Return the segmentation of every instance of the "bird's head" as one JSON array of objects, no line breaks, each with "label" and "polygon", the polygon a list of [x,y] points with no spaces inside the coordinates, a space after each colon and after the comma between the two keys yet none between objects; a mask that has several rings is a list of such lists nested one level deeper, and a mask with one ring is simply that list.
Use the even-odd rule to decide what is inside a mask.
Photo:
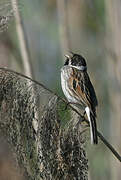
[{"label": "bird's head", "polygon": [[69,55],[65,55],[66,59],[64,66],[66,66],[67,65],[82,71],[86,71],[87,69],[86,61],[85,60],[81,55],[75,54],[71,52],[71,54]]}]

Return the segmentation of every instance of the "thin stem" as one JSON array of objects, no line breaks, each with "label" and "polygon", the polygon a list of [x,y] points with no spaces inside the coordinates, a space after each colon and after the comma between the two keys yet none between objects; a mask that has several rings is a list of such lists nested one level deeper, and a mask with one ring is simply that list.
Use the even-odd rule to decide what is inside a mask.
[{"label": "thin stem", "polygon": [[117,159],[121,162],[121,157],[113,147],[109,142],[108,144],[108,142],[104,137],[98,130],[97,133],[98,137],[102,140],[100,141],[104,141],[102,142],[107,146]]},{"label": "thin stem", "polygon": [[23,26],[22,19],[20,15],[20,13],[18,5],[18,0],[11,0],[12,5],[14,12],[16,23],[16,28],[18,36],[18,37],[20,48],[22,59],[23,64],[24,68],[24,72],[27,76],[32,77],[33,77],[32,67],[30,59],[30,54],[28,48],[27,37],[26,39],[25,32]]}]

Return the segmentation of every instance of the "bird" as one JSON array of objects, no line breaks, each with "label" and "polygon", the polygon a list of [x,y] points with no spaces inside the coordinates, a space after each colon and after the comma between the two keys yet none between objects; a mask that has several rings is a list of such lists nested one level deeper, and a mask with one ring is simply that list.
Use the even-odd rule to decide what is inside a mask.
[{"label": "bird", "polygon": [[85,58],[78,54],[71,52],[71,54],[69,55],[65,55],[66,59],[64,64],[62,68],[61,69],[61,85],[63,92],[69,103],[80,105],[79,106],[82,110],[85,116],[86,113],[87,119],[89,122],[90,128],[91,144],[98,144],[97,130],[96,117],[96,108],[98,105],[98,103],[95,91],[93,86],[90,80],[89,76],[87,72],[87,66]]}]

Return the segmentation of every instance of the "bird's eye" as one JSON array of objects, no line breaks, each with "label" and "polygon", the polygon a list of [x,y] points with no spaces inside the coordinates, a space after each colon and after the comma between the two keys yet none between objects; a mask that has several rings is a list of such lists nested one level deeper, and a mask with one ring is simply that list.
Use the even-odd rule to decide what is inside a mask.
[{"label": "bird's eye", "polygon": [[67,58],[64,65],[68,65],[69,63],[69,59]]}]

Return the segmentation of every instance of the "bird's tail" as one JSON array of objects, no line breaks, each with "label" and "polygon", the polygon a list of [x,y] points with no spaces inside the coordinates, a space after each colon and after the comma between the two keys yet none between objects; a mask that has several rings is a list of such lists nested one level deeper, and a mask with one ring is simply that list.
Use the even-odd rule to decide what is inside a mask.
[{"label": "bird's tail", "polygon": [[98,144],[97,130],[96,119],[95,120],[95,115],[92,115],[94,114],[90,111],[89,107],[86,107],[85,109],[90,125],[90,130],[91,140],[91,144]]}]

